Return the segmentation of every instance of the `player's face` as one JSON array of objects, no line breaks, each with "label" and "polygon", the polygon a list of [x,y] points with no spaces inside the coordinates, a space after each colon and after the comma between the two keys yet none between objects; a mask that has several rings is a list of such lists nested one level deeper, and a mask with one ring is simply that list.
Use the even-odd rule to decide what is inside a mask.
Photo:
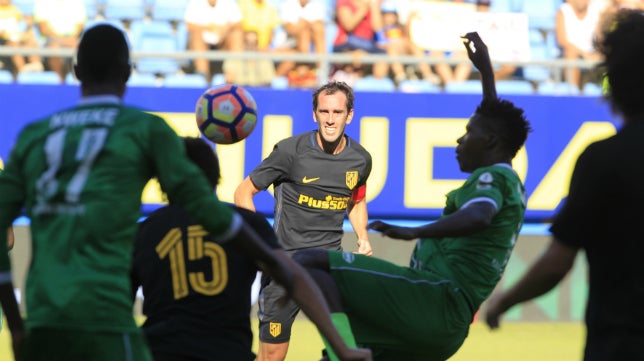
[{"label": "player's face", "polygon": [[350,123],[353,115],[353,110],[349,111],[347,110],[345,93],[338,91],[332,94],[327,94],[321,93],[318,97],[318,107],[314,111],[314,118],[318,125],[318,132],[322,141],[329,143],[336,143],[344,133],[346,125]]},{"label": "player's face", "polygon": [[482,117],[475,113],[470,119],[466,127],[466,134],[457,139],[456,156],[461,171],[469,173],[484,165],[485,158],[490,147],[490,133],[482,126],[481,121]]}]

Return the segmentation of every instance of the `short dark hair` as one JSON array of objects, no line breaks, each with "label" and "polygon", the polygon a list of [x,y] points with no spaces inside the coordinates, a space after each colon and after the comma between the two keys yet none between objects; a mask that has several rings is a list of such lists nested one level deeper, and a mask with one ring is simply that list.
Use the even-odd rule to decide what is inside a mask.
[{"label": "short dark hair", "polygon": [[637,10],[620,10],[603,35],[602,40],[596,46],[604,56],[604,60],[599,67],[604,70],[610,86],[606,95],[615,110],[620,112],[627,117],[641,114],[644,108],[644,13]]},{"label": "short dark hair", "polygon": [[516,107],[512,102],[498,98],[496,99],[487,99],[482,101],[476,109],[476,113],[482,117],[484,127],[498,136],[502,143],[503,149],[513,158],[524,144],[531,129],[530,125],[525,117],[523,109]]},{"label": "short dark hair", "polygon": [[195,163],[202,171],[208,180],[213,189],[217,188],[220,178],[220,168],[218,158],[213,148],[206,141],[201,138],[191,137],[183,137],[185,147],[187,154],[191,161]]},{"label": "short dark hair", "polygon": [[346,101],[347,111],[351,111],[353,109],[355,100],[353,90],[347,83],[340,81],[332,81],[318,88],[313,94],[313,111],[317,110],[318,105],[318,101],[319,95],[323,93],[327,95],[330,95],[340,91],[344,93],[346,97]]},{"label": "short dark hair", "polygon": [[98,24],[84,31],[81,37],[76,56],[76,60],[75,69],[77,78],[82,82],[101,82],[119,80],[125,83],[129,78],[131,66],[129,48],[127,38],[123,31],[109,24]]}]

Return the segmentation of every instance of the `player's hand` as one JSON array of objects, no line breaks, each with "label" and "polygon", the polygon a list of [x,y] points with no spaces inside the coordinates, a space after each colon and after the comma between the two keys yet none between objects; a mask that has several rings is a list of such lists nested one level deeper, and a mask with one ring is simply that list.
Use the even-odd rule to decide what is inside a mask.
[{"label": "player's hand", "polygon": [[358,250],[354,253],[366,255],[367,256],[371,256],[373,255],[373,251],[369,240],[363,239],[358,239],[357,243],[358,245]]},{"label": "player's hand", "polygon": [[492,69],[491,61],[489,55],[487,46],[482,40],[477,32],[470,32],[463,36],[462,35],[463,42],[468,54],[469,59],[470,59],[475,67],[480,71]]},{"label": "player's hand", "polygon": [[375,221],[369,224],[368,228],[382,233],[384,235],[391,238],[406,240],[412,240],[418,238],[416,228],[394,226],[381,221]]},{"label": "player's hand", "polygon": [[345,351],[338,355],[339,359],[342,361],[373,361],[371,350],[364,348],[347,348]]},{"label": "player's hand", "polygon": [[485,322],[486,322],[490,329],[495,329],[499,328],[500,324],[500,319],[502,315],[507,309],[503,305],[503,293],[498,293],[492,295],[486,302]]}]

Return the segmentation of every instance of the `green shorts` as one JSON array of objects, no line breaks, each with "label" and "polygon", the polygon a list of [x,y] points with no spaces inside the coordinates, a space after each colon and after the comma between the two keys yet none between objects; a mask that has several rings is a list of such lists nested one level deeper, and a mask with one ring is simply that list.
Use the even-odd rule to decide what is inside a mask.
[{"label": "green shorts", "polygon": [[329,251],[331,274],[340,291],[345,309],[358,344],[373,349],[375,360],[445,360],[457,351],[467,336],[473,316],[473,312],[460,288],[451,281],[431,272],[399,266],[381,259],[341,251]]},{"label": "green shorts", "polygon": [[144,336],[139,330],[128,333],[104,332],[93,332],[77,330],[65,330],[49,328],[36,328],[28,330],[23,347],[23,361],[62,361],[77,360],[110,361],[118,360],[127,361],[152,361],[152,357],[144,340]]}]

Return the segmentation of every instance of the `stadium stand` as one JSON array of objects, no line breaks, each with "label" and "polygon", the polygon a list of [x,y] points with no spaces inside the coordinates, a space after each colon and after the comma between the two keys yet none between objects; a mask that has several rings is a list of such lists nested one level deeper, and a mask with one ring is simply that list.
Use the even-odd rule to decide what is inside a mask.
[{"label": "stadium stand", "polygon": [[289,86],[287,77],[283,76],[277,76],[272,80],[271,84],[271,88],[274,89],[288,89]]},{"label": "stadium stand", "polygon": [[4,69],[0,69],[0,83],[5,84],[13,83],[14,81],[13,74],[9,71]]},{"label": "stadium stand", "polygon": [[100,1],[96,0],[84,0],[84,2],[86,10],[87,19],[90,20],[96,19],[102,16],[102,10],[103,12],[102,4]]},{"label": "stadium stand", "polygon": [[72,85],[76,85],[81,84],[72,72],[68,72],[65,77],[64,82],[65,84]]},{"label": "stadium stand", "polygon": [[502,13],[509,12],[518,12],[520,5],[520,1],[514,0],[492,0],[490,6],[490,12],[498,12]]},{"label": "stadium stand", "polygon": [[112,25],[126,32],[127,32],[127,29],[125,25],[122,20],[116,19],[90,19],[84,24],[84,29],[87,29],[93,26],[104,23]]},{"label": "stadium stand", "polygon": [[104,0],[104,15],[106,19],[116,19],[126,21],[142,20],[146,17],[148,8],[145,0]]},{"label": "stadium stand", "polygon": [[396,86],[394,82],[389,78],[376,78],[372,76],[367,76],[362,78],[358,78],[355,82],[353,86],[355,91],[367,91],[386,92],[390,92],[396,90]]},{"label": "stadium stand", "polygon": [[482,90],[481,83],[479,80],[468,80],[463,82],[452,82],[444,85],[444,89],[446,93],[451,93],[464,94],[462,93],[471,94],[480,94]]},{"label": "stadium stand", "polygon": [[554,31],[555,19],[557,11],[562,2],[561,0],[524,0],[519,11],[525,13],[528,17],[529,27],[535,29],[541,29],[547,31]]},{"label": "stadium stand", "polygon": [[570,83],[564,82],[543,82],[538,85],[537,89],[537,93],[541,95],[564,96],[579,95],[581,90],[575,85]]},{"label": "stadium stand", "polygon": [[151,18],[155,20],[166,21],[178,22],[182,22],[184,18],[185,10],[189,1],[190,0],[149,0],[150,12]]},{"label": "stadium stand", "polygon": [[159,86],[159,81],[155,75],[147,73],[142,74],[140,73],[132,73],[127,83],[127,87],[155,87]]},{"label": "stadium stand", "polygon": [[61,84],[61,79],[57,73],[53,71],[44,71],[40,72],[19,72],[16,78],[16,83],[21,84],[51,84],[49,85],[57,84]]},{"label": "stadium stand", "polygon": [[[172,55],[167,57],[134,57],[135,71],[140,74],[150,74],[154,81],[145,84],[162,82],[162,78],[170,75],[193,72],[190,59],[178,59],[174,54],[187,50],[188,33],[183,18],[189,0],[84,0],[88,17],[86,28],[100,22],[108,22],[129,33],[132,44],[133,55],[137,52],[167,52]],[[493,0],[489,11],[524,13],[528,16],[531,60],[542,64],[520,64],[519,71],[512,75],[512,80],[526,80],[532,83],[533,93],[537,91],[540,84],[560,81],[562,77],[558,73],[562,66],[546,63],[559,57],[559,50],[556,45],[554,30],[554,22],[561,0]],[[411,76],[410,80],[392,86],[391,81],[385,80],[362,79],[355,85],[358,90],[416,92],[480,93],[479,81],[446,84],[443,89],[438,86],[416,81],[416,77]],[[329,55],[338,29],[334,21],[335,0],[309,0],[323,3],[329,13],[326,22],[326,42]],[[12,0],[26,15],[33,14],[34,0]],[[276,78],[270,86],[275,89],[290,88],[286,79]],[[513,84],[507,92],[511,93],[528,94],[527,85],[520,85],[521,91]],[[333,67],[332,63],[329,67],[318,70],[320,81],[324,81]],[[558,94],[567,90],[552,89],[552,85],[544,85],[543,91]],[[211,84],[223,81],[220,74],[206,81]],[[269,0],[277,6],[284,0]],[[598,90],[591,88],[588,94],[598,94]],[[475,69],[470,78],[474,79],[476,75]]]},{"label": "stadium stand", "polygon": [[13,0],[12,3],[18,7],[23,15],[28,16],[33,16],[34,10],[34,6],[35,0]]},{"label": "stadium stand", "polygon": [[167,74],[163,80],[163,86],[168,87],[198,88],[204,88],[208,86],[208,81],[203,75],[198,73],[192,74]]},{"label": "stadium stand", "polygon": [[215,86],[216,85],[221,85],[226,84],[226,80],[225,75],[221,73],[218,73],[213,75],[211,81],[211,85]]},{"label": "stadium stand", "polygon": [[598,84],[590,82],[586,83],[585,83],[582,89],[582,94],[588,96],[600,96],[603,94],[603,90],[601,86]]},{"label": "stadium stand", "polygon": [[414,80],[408,79],[401,81],[398,85],[398,90],[405,93],[439,93],[443,91],[439,86],[434,84],[428,81],[422,80]]},{"label": "stadium stand", "polygon": [[534,86],[529,81],[525,80],[497,80],[496,83],[497,93],[502,95],[506,95],[510,94],[515,95],[531,95],[535,93]]},{"label": "stadium stand", "polygon": [[[505,95],[531,95],[535,93],[534,86],[528,80],[500,80],[496,82],[497,93]],[[456,82],[445,84],[445,92],[450,93],[479,94],[482,90],[481,84],[479,80],[469,80],[462,82]]]},{"label": "stadium stand", "polygon": [[[536,61],[548,60],[552,58],[550,54],[550,49],[544,32],[538,29],[529,29],[529,36],[531,56],[531,60]],[[551,70],[547,67],[540,65],[527,65],[523,67],[523,78],[530,81],[537,83],[549,80],[552,78]]]},{"label": "stadium stand", "polygon": [[[174,53],[179,51],[179,45],[171,24],[166,21],[155,21],[140,20],[132,22],[130,28],[132,47],[134,51],[151,52],[161,52]],[[168,75],[174,74],[180,70],[179,62],[175,59],[167,58],[158,58],[143,58],[136,60],[135,65],[138,72]]]}]

